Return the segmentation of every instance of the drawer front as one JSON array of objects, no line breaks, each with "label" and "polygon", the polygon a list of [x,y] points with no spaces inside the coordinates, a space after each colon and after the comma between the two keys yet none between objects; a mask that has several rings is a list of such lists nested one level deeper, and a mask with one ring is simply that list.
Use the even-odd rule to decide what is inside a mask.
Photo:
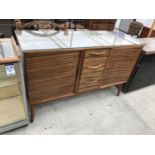
[{"label": "drawer front", "polygon": [[135,48],[117,48],[119,49],[115,48],[117,49],[113,49],[110,56],[107,64],[105,70],[102,81],[102,86],[104,86],[108,85],[108,86],[112,85],[116,85],[121,83],[125,83],[127,82],[130,75],[139,56],[141,51],[141,49]]},{"label": "drawer front", "polygon": [[85,51],[85,53],[83,65],[80,81],[79,92],[82,92],[99,88],[99,84],[105,67],[105,65],[107,61],[108,56],[110,52],[111,51],[104,49],[106,50],[97,50]]},{"label": "drawer front", "polygon": [[74,93],[74,88],[77,71],[78,64],[79,58],[79,52],[72,52],[70,53],[63,53],[47,55],[46,57],[46,54],[42,56],[38,57],[25,57],[25,62],[27,82],[28,86],[27,86],[30,103],[33,105],[49,101],[56,98]]},{"label": "drawer front", "polygon": [[96,59],[97,57],[98,60],[104,58],[102,57],[107,57],[109,53],[109,49],[103,49],[99,50],[95,50],[85,51],[85,58],[88,57],[89,58]]}]

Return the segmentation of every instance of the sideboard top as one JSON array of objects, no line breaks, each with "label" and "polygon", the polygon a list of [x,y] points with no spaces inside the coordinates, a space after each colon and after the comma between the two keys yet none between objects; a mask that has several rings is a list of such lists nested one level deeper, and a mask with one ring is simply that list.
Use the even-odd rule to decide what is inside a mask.
[{"label": "sideboard top", "polygon": [[137,40],[140,40],[144,45],[143,50],[146,55],[155,54],[155,38],[140,38]]},{"label": "sideboard top", "polygon": [[62,31],[48,30],[31,31],[29,30],[16,30],[16,34],[20,47],[23,52],[29,51],[46,50],[67,49],[76,49],[85,48],[100,47],[104,47],[121,46],[142,45],[142,43],[136,39],[128,35],[117,30],[111,31],[93,31],[85,29],[76,31],[72,30],[68,30],[67,32]]}]

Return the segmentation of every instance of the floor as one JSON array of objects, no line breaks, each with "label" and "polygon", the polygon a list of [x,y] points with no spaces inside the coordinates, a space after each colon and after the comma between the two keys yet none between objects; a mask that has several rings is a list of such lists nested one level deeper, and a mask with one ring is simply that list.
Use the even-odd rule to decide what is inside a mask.
[{"label": "floor", "polygon": [[119,97],[116,96],[116,88],[114,87],[88,93],[80,95],[75,97],[71,97],[49,103],[45,105],[41,105],[36,107],[34,123],[30,124],[29,126],[25,127],[6,133],[7,134],[22,134],[26,135],[37,134],[67,134],[71,135],[76,134],[76,135],[83,134],[88,135],[96,134],[94,135],[107,134],[155,134],[155,85],[126,94],[121,93]]}]

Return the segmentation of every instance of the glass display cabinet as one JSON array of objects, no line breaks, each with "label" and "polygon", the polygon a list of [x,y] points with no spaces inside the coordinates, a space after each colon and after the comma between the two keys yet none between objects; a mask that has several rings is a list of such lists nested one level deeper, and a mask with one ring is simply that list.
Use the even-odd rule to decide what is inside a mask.
[{"label": "glass display cabinet", "polygon": [[0,39],[0,133],[1,133],[20,127],[29,124],[28,113],[27,105],[26,101],[24,81],[22,71],[23,73],[22,66],[19,50],[17,48],[13,39]]}]

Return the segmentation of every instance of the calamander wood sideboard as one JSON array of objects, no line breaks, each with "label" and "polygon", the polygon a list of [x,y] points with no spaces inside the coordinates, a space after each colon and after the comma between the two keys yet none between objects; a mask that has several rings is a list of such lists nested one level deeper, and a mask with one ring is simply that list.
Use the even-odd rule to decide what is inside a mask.
[{"label": "calamander wood sideboard", "polygon": [[[95,41],[95,37],[99,37],[98,34],[91,36],[92,44],[90,40],[90,36],[83,37],[81,36],[80,40],[75,34],[80,33],[80,32],[75,32],[73,39],[72,45],[69,47],[67,47],[68,43],[66,37],[65,40],[62,32],[62,36],[58,35],[49,40],[46,38],[39,38],[38,41],[33,38],[33,34],[25,32],[16,32],[20,47],[24,55],[25,81],[26,82],[28,99],[32,109],[32,122],[34,116],[33,112],[34,110],[33,106],[53,100],[69,96],[73,96],[81,93],[104,88],[112,86],[118,86],[118,96],[123,83],[127,82],[138,58],[141,52],[142,44],[135,42],[128,41],[121,37],[116,41],[114,46],[109,43],[101,40]],[[53,47],[48,47],[49,49],[43,46],[48,43]],[[21,39],[27,39],[32,41],[30,42],[26,42]],[[51,41],[57,41],[58,47]],[[108,32],[110,37],[111,33],[114,35],[116,34],[112,32]],[[98,43],[102,41],[103,45]],[[66,43],[64,46],[61,42]],[[84,36],[85,32],[81,32]],[[33,39],[35,40],[33,47]],[[42,42],[42,46],[40,41],[40,39]],[[84,46],[84,40],[86,41]],[[90,45],[86,45],[87,42]]]}]

